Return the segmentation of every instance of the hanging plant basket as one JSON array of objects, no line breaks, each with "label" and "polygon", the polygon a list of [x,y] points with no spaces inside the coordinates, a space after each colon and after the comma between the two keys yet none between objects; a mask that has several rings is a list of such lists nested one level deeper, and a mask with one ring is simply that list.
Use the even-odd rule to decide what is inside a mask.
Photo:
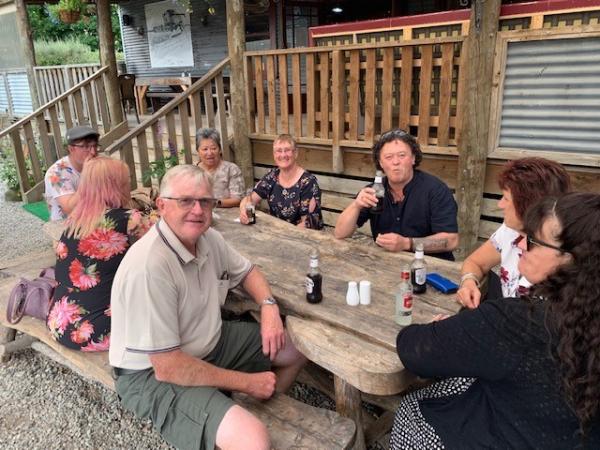
[{"label": "hanging plant basket", "polygon": [[58,11],[60,20],[64,23],[71,24],[78,22],[80,18],[81,13],[77,10],[60,10]]}]

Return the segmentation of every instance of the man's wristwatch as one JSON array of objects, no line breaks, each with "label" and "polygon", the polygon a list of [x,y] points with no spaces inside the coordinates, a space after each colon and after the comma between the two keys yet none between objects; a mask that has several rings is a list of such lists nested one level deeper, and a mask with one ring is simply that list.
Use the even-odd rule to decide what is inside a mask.
[{"label": "man's wristwatch", "polygon": [[276,300],[276,299],[271,296],[263,300],[261,306],[268,305],[276,305],[278,304]]}]

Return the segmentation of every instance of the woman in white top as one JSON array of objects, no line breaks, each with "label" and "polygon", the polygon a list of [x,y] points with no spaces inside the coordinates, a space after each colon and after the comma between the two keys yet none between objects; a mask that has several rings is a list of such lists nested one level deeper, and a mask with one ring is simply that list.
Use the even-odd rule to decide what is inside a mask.
[{"label": "woman in white top", "polygon": [[499,186],[502,192],[502,197],[497,204],[504,214],[504,222],[486,242],[465,259],[462,268],[462,276],[456,300],[467,308],[477,308],[481,300],[480,282],[492,268],[500,264],[500,280],[503,297],[516,297],[530,286],[529,282],[521,276],[517,267],[521,252],[517,245],[522,238],[523,218],[528,208],[544,197],[562,195],[570,190],[570,178],[563,166],[558,163],[541,158],[533,157],[519,159],[507,162],[498,178]]}]

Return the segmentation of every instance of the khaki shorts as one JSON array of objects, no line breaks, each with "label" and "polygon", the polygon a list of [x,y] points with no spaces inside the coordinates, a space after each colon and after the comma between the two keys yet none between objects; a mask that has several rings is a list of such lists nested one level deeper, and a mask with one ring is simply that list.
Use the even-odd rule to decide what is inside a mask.
[{"label": "khaki shorts", "polygon": [[[184,387],[155,380],[153,369],[148,369],[132,374],[119,376],[115,384],[123,406],[142,419],[150,418],[155,428],[168,443],[180,449],[214,449],[218,428],[225,414],[235,403],[224,393],[213,387]],[[259,325],[255,323],[239,322],[223,322],[221,337],[216,347],[204,360],[220,367],[245,372],[257,372],[270,370],[271,362],[263,353]]]}]

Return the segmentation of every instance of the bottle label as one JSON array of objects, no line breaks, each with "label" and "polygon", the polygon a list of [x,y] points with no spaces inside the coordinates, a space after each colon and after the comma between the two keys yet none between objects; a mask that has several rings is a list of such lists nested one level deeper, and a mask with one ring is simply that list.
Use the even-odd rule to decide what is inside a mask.
[{"label": "bottle label", "polygon": [[413,298],[411,294],[409,293],[404,293],[402,298],[403,302],[402,303],[404,308],[409,310],[412,309],[413,303]]},{"label": "bottle label", "polygon": [[313,268],[317,268],[319,265],[319,260],[315,258],[311,258],[310,263],[310,267]]},{"label": "bottle label", "polygon": [[415,269],[415,280],[416,284],[420,285],[424,285],[426,282],[426,269],[424,268],[418,268],[420,269]]},{"label": "bottle label", "polygon": [[305,280],[306,293],[308,294],[312,294],[313,292],[314,286],[314,282],[310,277],[306,277]]}]

